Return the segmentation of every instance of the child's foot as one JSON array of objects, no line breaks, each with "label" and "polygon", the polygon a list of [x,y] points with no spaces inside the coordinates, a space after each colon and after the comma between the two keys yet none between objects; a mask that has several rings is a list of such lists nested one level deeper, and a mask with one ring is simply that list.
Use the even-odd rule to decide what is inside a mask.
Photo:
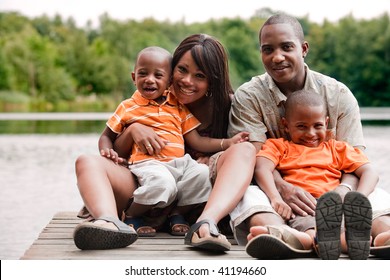
[{"label": "child's foot", "polygon": [[335,192],[331,191],[323,195],[318,199],[315,214],[316,222],[317,238],[316,242],[317,247],[319,256],[323,259],[330,260],[335,260],[339,258],[341,251],[340,236],[342,216],[343,213],[342,210],[343,207],[342,202],[340,195]]},{"label": "child's foot", "polygon": [[152,237],[156,236],[156,231],[153,227],[146,225],[145,226],[144,220],[140,217],[126,217],[124,221],[124,223],[135,229],[139,237]]},{"label": "child's foot", "polygon": [[169,216],[168,219],[169,221],[170,233],[175,236],[185,236],[185,235],[189,230],[190,228],[188,223],[184,218],[183,216],[179,214],[174,214],[176,215]]}]

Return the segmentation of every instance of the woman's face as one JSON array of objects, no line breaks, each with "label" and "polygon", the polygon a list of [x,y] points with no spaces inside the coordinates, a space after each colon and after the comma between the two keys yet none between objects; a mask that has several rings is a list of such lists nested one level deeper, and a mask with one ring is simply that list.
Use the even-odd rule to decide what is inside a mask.
[{"label": "woman's face", "polygon": [[194,60],[192,56],[190,51],[187,51],[181,58],[173,70],[172,84],[174,93],[178,100],[183,104],[190,104],[200,100],[206,95],[208,88],[208,80],[205,74],[199,69]]}]

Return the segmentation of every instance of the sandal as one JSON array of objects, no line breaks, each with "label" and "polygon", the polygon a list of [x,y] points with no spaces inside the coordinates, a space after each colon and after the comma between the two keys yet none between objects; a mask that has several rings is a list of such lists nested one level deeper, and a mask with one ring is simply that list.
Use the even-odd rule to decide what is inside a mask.
[{"label": "sandal", "polygon": [[372,210],[371,205],[367,197],[360,193],[355,191],[346,193],[344,200],[343,207],[344,214],[347,246],[348,246],[348,254],[351,260],[363,260],[367,259],[370,253],[370,240],[371,236],[372,214]]},{"label": "sandal", "polygon": [[318,199],[316,208],[315,213],[317,235],[315,241],[316,239],[316,248],[319,255],[322,259],[327,260],[337,260],[341,253],[341,247],[340,238],[341,226],[343,211],[343,207],[342,200],[339,194],[333,191],[331,191],[324,194]]},{"label": "sandal", "polygon": [[[186,245],[189,245],[197,248],[206,250],[222,252],[230,250],[231,246],[228,240],[217,238],[221,235],[219,232],[217,225],[212,221],[208,219],[199,221],[191,226],[189,231],[186,235],[184,240]],[[209,226],[210,234],[212,236],[204,237],[200,237],[197,232],[201,225],[205,224],[206,222]]]},{"label": "sandal", "polygon": [[309,250],[305,249],[297,237],[291,233],[288,226],[284,225],[282,226],[267,226],[269,234],[261,234],[251,239],[246,246],[245,250],[248,254],[254,258],[267,260],[276,259],[308,258],[313,256],[313,250]]},{"label": "sandal", "polygon": [[[183,216],[179,214],[176,214],[169,217],[168,216],[170,234],[176,236],[185,236],[186,234],[190,229],[188,222],[185,220]],[[186,228],[186,231],[176,231],[173,229],[177,226],[181,226]]]},{"label": "sandal", "polygon": [[371,247],[370,250],[370,254],[374,256],[375,257],[383,259],[390,259],[390,239],[384,243],[383,246],[379,246]]},{"label": "sandal", "polygon": [[[129,218],[131,217],[126,217],[123,222],[132,228],[136,231],[139,237],[154,237],[156,236],[156,232],[155,229],[152,227],[145,224],[144,220],[140,217],[135,217]],[[149,232],[141,232],[144,230],[149,228],[154,230],[155,231]]]},{"label": "sandal", "polygon": [[[138,236],[134,229],[129,227],[118,219],[110,217],[100,217],[100,218],[87,221],[83,222],[76,226],[73,235],[74,242],[77,247],[82,250],[95,250],[110,249],[123,248],[128,246],[133,243],[137,240]],[[98,220],[103,220],[114,224],[118,228],[116,230],[109,228],[104,224],[98,224],[94,223]]]}]

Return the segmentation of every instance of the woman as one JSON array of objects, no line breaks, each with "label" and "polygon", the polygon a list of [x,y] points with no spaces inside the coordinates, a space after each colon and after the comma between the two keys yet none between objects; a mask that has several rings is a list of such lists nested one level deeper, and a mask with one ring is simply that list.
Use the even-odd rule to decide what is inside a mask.
[{"label": "woman", "polygon": [[[196,129],[202,135],[218,138],[227,137],[228,118],[233,91],[228,74],[228,62],[227,55],[222,45],[214,38],[205,34],[195,34],[184,39],[174,52],[172,64],[173,73],[172,78],[172,90],[180,102],[186,105],[191,112],[202,124]],[[225,251],[230,249],[230,244],[224,236],[218,232],[217,223],[234,209],[242,197],[252,178],[255,162],[255,147],[248,142],[233,145],[225,151],[212,155],[207,155],[188,149],[188,153],[200,162],[208,164],[210,168],[210,177],[213,183],[213,189],[207,203],[196,224],[192,225],[185,239],[185,243],[192,246],[208,250]],[[119,155],[127,157],[130,149],[126,144],[126,138],[130,136],[139,147],[152,145],[154,153],[158,153],[165,145],[151,129],[140,125],[132,125],[116,140],[115,148]],[[150,148],[145,152],[153,153]]]}]

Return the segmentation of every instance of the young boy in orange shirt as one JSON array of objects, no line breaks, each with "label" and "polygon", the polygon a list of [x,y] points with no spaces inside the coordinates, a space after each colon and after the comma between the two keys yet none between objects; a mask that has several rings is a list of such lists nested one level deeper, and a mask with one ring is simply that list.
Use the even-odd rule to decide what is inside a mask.
[{"label": "young boy in orange shirt", "polygon": [[[255,178],[261,188],[267,195],[275,211],[285,219],[290,227],[301,232],[296,234],[303,249],[310,249],[315,240],[319,255],[322,259],[337,259],[341,251],[348,252],[351,259],[366,259],[370,251],[370,235],[372,214],[371,207],[367,197],[374,189],[378,181],[378,176],[361,150],[354,148],[345,142],[330,139],[327,130],[328,117],[322,96],[305,90],[300,90],[288,96],[285,106],[285,116],[282,120],[290,139],[268,139],[258,153],[255,171]],[[275,169],[279,171],[284,179],[294,185],[303,188],[318,199],[315,216],[296,216],[288,205],[284,202],[276,188],[272,174]],[[343,204],[341,196],[333,191],[339,184],[342,172],[354,173],[360,178],[357,191],[347,193]],[[247,246],[247,251],[251,256],[259,257],[257,250],[269,236],[260,235],[250,240]],[[345,221],[346,233],[340,237],[343,211]]]}]

